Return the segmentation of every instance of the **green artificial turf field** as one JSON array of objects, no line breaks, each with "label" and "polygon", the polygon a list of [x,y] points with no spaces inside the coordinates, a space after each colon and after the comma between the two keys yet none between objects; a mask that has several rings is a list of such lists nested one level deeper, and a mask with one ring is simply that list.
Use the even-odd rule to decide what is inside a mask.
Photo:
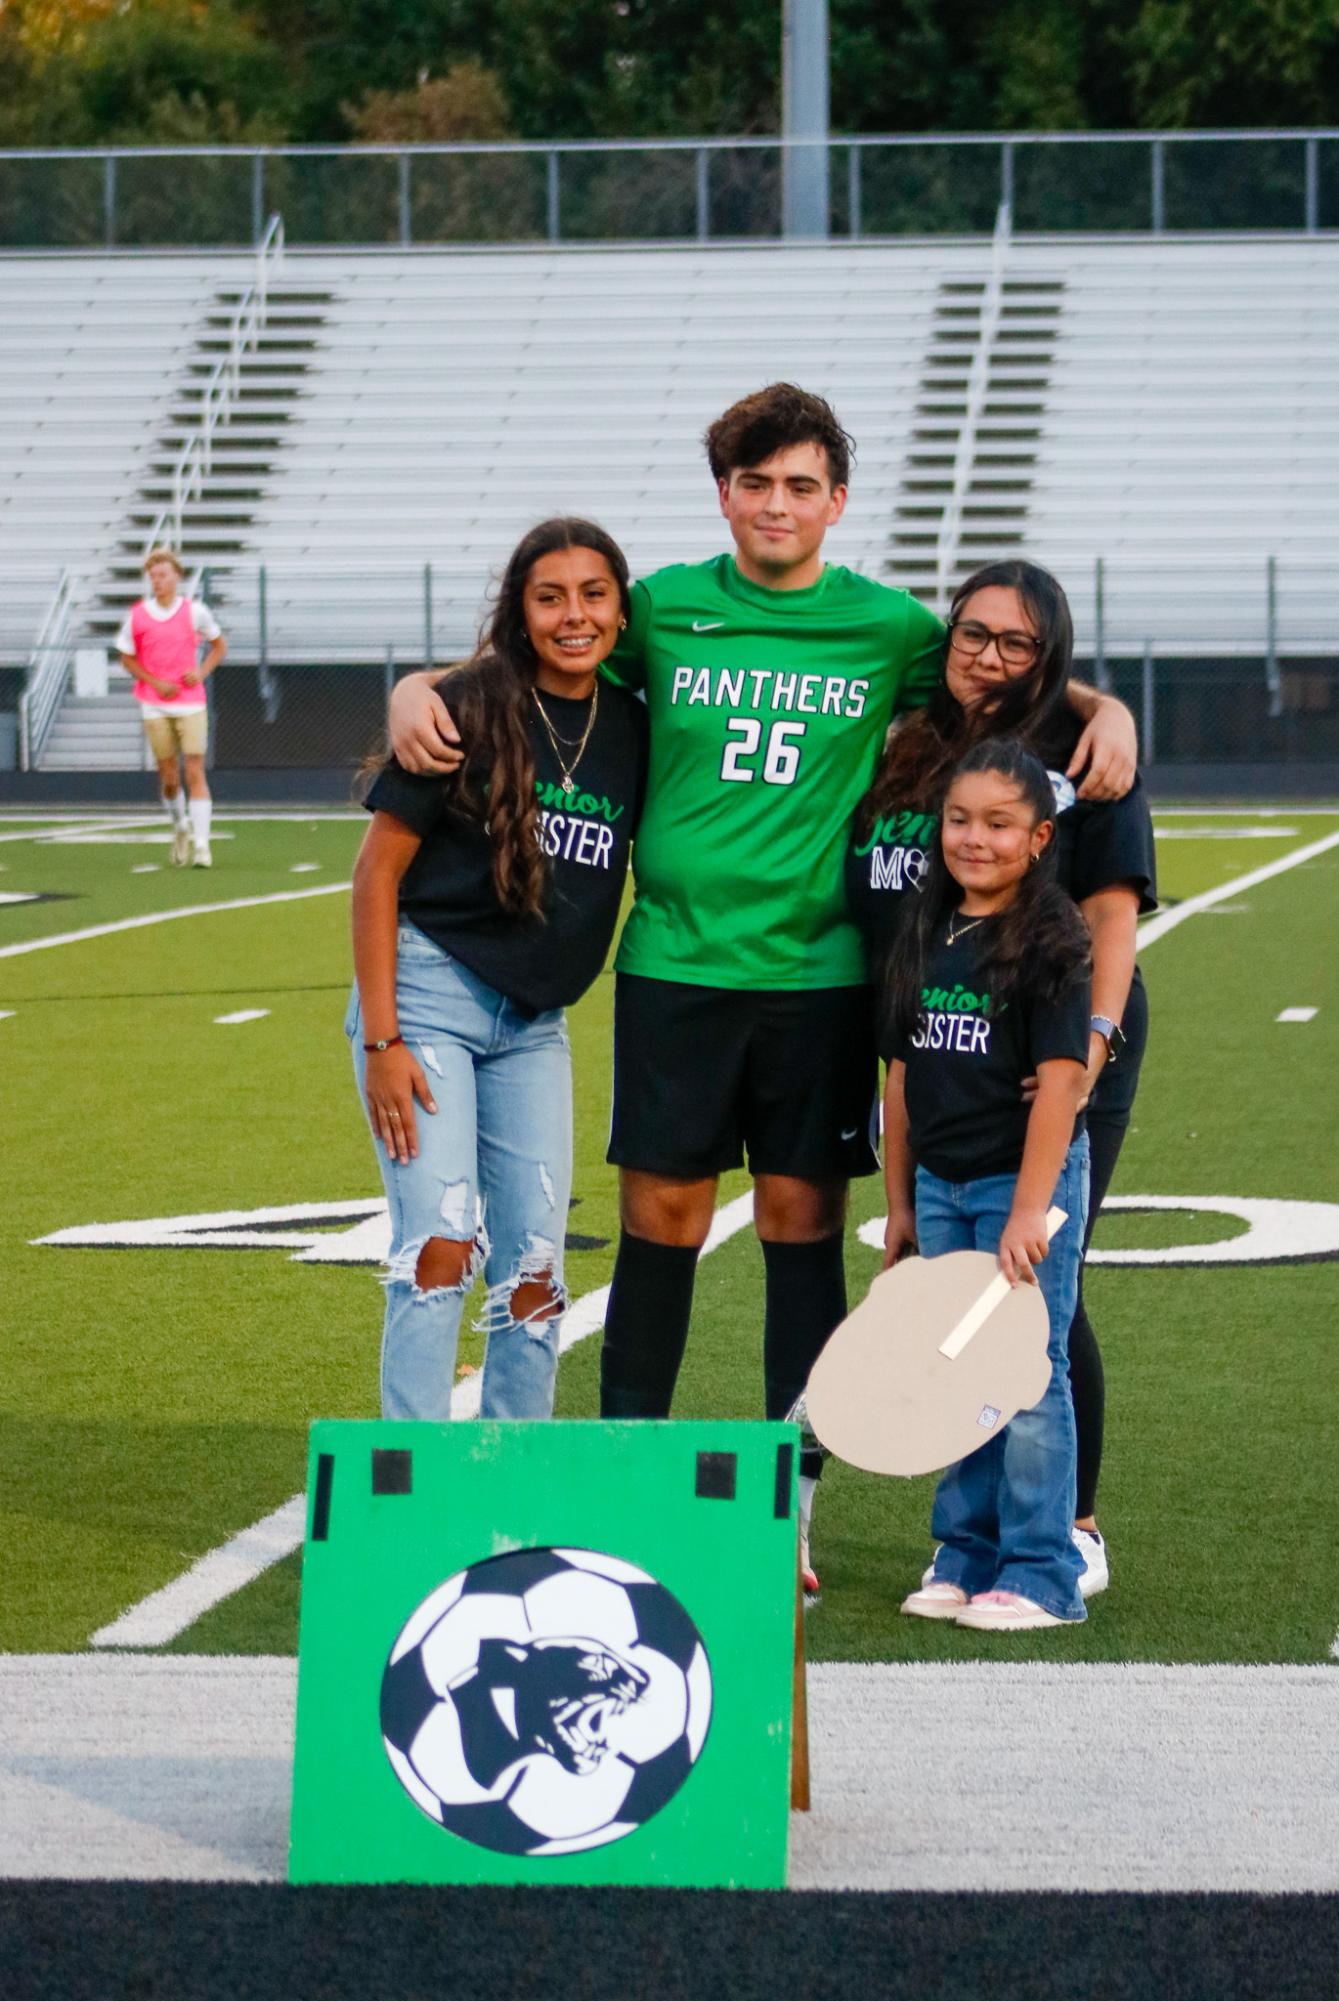
[{"label": "green artificial turf field", "polygon": [[[374,1415],[380,1295],[372,1267],[295,1262],[290,1249],[72,1248],[32,1240],[99,1224],[376,1198],[380,1188],[340,1029],[348,972],[346,880],[361,829],[355,819],[221,819],[212,872],[169,870],[160,822],[105,815],[64,831],[58,817],[0,820],[0,1018],[9,1191],[3,1222],[5,1373],[0,1396],[0,1649],[81,1649],[97,1628],[297,1491],[310,1417]],[[825,1591],[807,1626],[815,1658],[998,1658],[1326,1661],[1339,1626],[1329,1475],[1339,1449],[1338,1264],[1304,1263],[1093,1268],[1088,1297],[1108,1365],[1108,1443],[1100,1515],[1112,1545],[1113,1583],[1082,1628],[1004,1640],[898,1618],[895,1607],[928,1556],[929,1481],[891,1483],[830,1466],[815,1532]],[[1339,1033],[1339,846],[1173,929],[1143,956],[1155,1023],[1143,1087],[1114,1192],[1186,1199],[1191,1213],[1115,1214],[1098,1233],[1107,1248],[1210,1244],[1247,1226],[1211,1210],[1214,1197],[1339,1204],[1333,1121]],[[760,1255],[747,1230],[704,1259],[678,1409],[683,1415],[751,1415],[759,1406]],[[606,975],[573,1015],[579,1133],[568,1279],[574,1298],[608,1282],[616,1227],[614,1175],[605,1165],[611,979]],[[1339,813],[1197,813],[1160,820],[1160,884],[1169,903],[1209,890],[1339,831]],[[290,1558],[211,1610],[172,1644],[180,1651],[290,1651],[296,1638],[297,1565]],[[560,1412],[593,1415],[599,1343],[590,1338],[563,1360]],[[297,896],[13,953],[15,945],[201,905]],[[848,1256],[854,1295],[878,1268],[855,1226],[882,1213],[876,1181],[856,1189]],[[1290,1006],[1319,1010],[1307,1023],[1276,1022]],[[722,1201],[747,1189],[742,1173],[722,1184]],[[219,1025],[217,1016],[256,1009],[261,1018]]]}]

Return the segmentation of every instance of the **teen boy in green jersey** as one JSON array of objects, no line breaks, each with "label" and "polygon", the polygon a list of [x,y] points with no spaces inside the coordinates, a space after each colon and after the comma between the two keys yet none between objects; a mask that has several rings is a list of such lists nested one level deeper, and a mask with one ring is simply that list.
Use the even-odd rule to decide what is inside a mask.
[{"label": "teen boy in green jersey", "polygon": [[[707,431],[707,453],[735,551],[702,564],[666,567],[634,587],[631,626],[604,671],[646,694],[651,724],[647,795],[634,852],[636,897],[617,956],[614,1105],[609,1158],[620,1166],[621,1231],[601,1357],[604,1416],[667,1416],[686,1341],[697,1257],[712,1222],[719,1174],[748,1158],[765,1267],[764,1370],[767,1415],[783,1417],[803,1386],[816,1353],[846,1312],[843,1239],[848,1177],[877,1170],[873,1126],[877,1073],[865,959],[842,896],[844,840],[895,713],[924,704],[942,671],[944,625],[912,596],[823,561],[822,538],[844,511],[852,445],[826,401],[787,384],[776,384],[736,403]],[[1070,768],[1089,766],[1085,796],[1124,793],[1134,773],[1134,725],[1123,706],[1076,688],[1073,703],[1090,722]],[[455,731],[424,679],[397,688],[390,715],[395,754],[412,769],[448,769]],[[808,1505],[817,1466],[803,1467],[806,1570]]]}]

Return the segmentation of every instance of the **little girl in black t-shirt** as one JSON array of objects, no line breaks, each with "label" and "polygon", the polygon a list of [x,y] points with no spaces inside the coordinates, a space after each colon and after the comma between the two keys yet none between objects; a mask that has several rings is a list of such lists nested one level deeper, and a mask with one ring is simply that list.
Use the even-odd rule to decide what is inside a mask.
[{"label": "little girl in black t-shirt", "polygon": [[[1050,1322],[1051,1380],[1041,1400],[943,1475],[935,1496],[931,1528],[939,1543],[931,1573],[903,1602],[903,1612],[985,1630],[1022,1630],[1084,1619],[1078,1583],[1083,1561],[1073,1542],[1076,1455],[1066,1345],[1076,1297],[1088,1200],[1088,1143],[1081,1116],[1089,1048],[1090,995],[1088,938],[1075,907],[1054,881],[1055,796],[1045,767],[1016,739],[1000,738],[979,743],[958,765],[945,796],[940,840],[885,991],[885,1170],[888,1198],[885,1263],[915,1248],[929,1258],[962,1248],[994,1251],[1009,1281],[1041,1284]],[[1068,1218],[1047,1246],[1046,1213],[1054,1203]],[[1038,1088],[1030,1106],[1022,1100],[1022,1079],[1035,1076]]]},{"label": "little girl in black t-shirt", "polygon": [[572,1126],[569,1047],[563,1012],[599,974],[614,934],[645,781],[646,734],[644,706],[596,674],[628,616],[628,574],[619,547],[593,523],[558,518],[531,530],[511,556],[479,653],[449,676],[448,696],[466,748],[463,768],[448,778],[411,776],[392,760],[378,773],[365,801],[374,815],[354,871],[353,940],[356,982],[345,1023],[387,1193],[391,1230],[381,1368],[381,1411],[386,1418],[449,1419],[463,1305],[480,1268],[488,1286],[482,1321],[488,1337],[479,1408],[482,1417],[529,1418],[551,1413],[563,1306],[563,1256],[571,1178]]}]

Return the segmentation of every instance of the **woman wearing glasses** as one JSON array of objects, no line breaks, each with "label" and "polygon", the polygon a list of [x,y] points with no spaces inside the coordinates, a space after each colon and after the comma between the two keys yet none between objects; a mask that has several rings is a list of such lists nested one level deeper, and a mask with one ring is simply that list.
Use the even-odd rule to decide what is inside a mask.
[{"label": "woman wearing glasses", "polygon": [[[848,900],[867,937],[874,975],[879,985],[937,836],[940,803],[949,775],[970,747],[988,737],[1021,737],[1048,765],[1056,796],[1058,877],[1081,911],[1091,936],[1093,965],[1087,1120],[1091,1150],[1091,1189],[1087,1244],[1111,1180],[1130,1117],[1147,1033],[1147,999],[1135,960],[1136,919],[1156,906],[1153,837],[1148,805],[1139,778],[1121,800],[1080,800],[1065,773],[1081,728],[1066,699],[1074,641],[1065,593],[1049,572],[1023,560],[988,564],[959,586],[950,611],[944,680],[926,707],[894,730],[855,821],[847,862]],[[1103,1439],[1104,1381],[1100,1352],[1084,1305],[1081,1274],[1079,1300],[1068,1343],[1078,1439],[1078,1469],[1075,1540],[1086,1565],[1079,1587],[1086,1598],[1105,1588],[1109,1578],[1106,1548],[1094,1515]]]}]

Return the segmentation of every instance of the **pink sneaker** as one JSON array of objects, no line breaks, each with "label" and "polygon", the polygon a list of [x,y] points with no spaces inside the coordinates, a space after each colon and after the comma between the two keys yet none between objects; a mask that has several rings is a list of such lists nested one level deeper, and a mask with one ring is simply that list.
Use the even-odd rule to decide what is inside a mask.
[{"label": "pink sneaker", "polygon": [[1035,1602],[1017,1593],[996,1590],[974,1595],[958,1615],[957,1621],[961,1626],[976,1630],[1004,1632],[1030,1630],[1069,1623],[1048,1612]]}]

